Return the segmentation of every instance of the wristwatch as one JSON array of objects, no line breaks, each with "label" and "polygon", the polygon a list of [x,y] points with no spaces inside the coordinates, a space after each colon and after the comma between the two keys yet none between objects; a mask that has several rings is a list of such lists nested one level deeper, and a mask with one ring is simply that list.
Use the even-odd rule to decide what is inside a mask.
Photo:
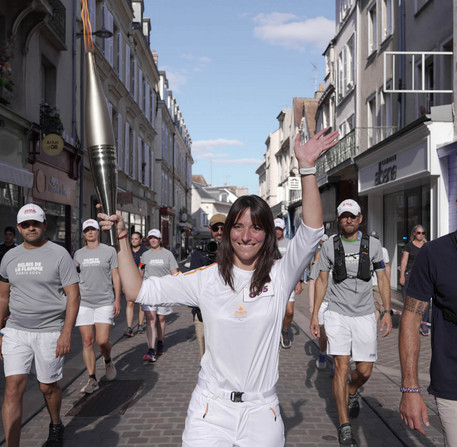
[{"label": "wristwatch", "polygon": [[315,175],[317,170],[315,165],[314,167],[306,168],[300,168],[299,171],[300,175]]},{"label": "wristwatch", "polygon": [[393,315],[393,310],[389,309],[391,310],[384,310],[382,313],[381,317],[385,316],[383,315],[387,313],[391,315],[392,317]]}]

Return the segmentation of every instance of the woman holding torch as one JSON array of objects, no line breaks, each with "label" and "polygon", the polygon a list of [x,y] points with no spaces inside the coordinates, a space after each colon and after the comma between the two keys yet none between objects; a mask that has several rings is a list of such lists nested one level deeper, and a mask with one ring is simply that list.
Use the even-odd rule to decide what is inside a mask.
[{"label": "woman holding torch", "polygon": [[303,221],[283,258],[275,261],[277,247],[272,213],[266,202],[254,195],[241,197],[231,206],[225,225],[223,239],[217,255],[217,264],[174,276],[152,277],[142,283],[141,278],[132,257],[125,225],[120,215],[99,214],[102,229],[107,230],[115,225],[118,233],[118,255],[120,276],[127,299],[149,305],[182,305],[200,308],[205,322],[205,335],[206,351],[202,358],[198,381],[190,402],[183,437],[183,447],[233,446],[250,447],[276,447],[284,445],[284,429],[275,388],[278,377],[279,352],[278,347],[285,309],[290,295],[305,268],[308,264],[323,233],[321,202],[315,176],[315,162],[321,153],[336,144],[337,131],[326,135],[324,129],[304,144],[300,144],[300,135],[296,136],[295,153],[301,173]]}]

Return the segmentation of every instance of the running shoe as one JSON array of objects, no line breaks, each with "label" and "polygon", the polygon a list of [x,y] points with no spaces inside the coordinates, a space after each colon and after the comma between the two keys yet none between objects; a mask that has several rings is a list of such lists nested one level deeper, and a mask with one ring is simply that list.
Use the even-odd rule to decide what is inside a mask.
[{"label": "running shoe", "polygon": [[359,398],[359,393],[357,392],[354,394],[349,394],[348,405],[348,414],[349,418],[353,419],[358,417],[360,409]]},{"label": "running shoe", "polygon": [[128,327],[126,331],[125,331],[123,335],[127,337],[133,337],[134,335],[134,333],[131,327]]},{"label": "running shoe", "polygon": [[326,354],[319,353],[319,356],[317,360],[316,358],[316,365],[319,370],[322,370],[326,368],[326,362],[327,358]]},{"label": "running shoe", "polygon": [[291,346],[291,342],[289,332],[286,330],[282,330],[280,340],[281,338],[281,346],[285,349],[289,349]]},{"label": "running shoe", "polygon": [[80,390],[81,392],[82,393],[91,394],[99,389],[99,385],[97,381],[95,379],[91,378],[90,377],[86,385]]},{"label": "running shoe", "polygon": [[149,349],[147,353],[143,355],[143,360],[148,362],[152,363],[157,361],[157,357],[154,349]]},{"label": "running shoe", "polygon": [[50,423],[49,426],[49,435],[47,440],[43,445],[42,443],[42,447],[58,447],[63,446],[64,425],[61,423],[56,424]]},{"label": "running shoe", "polygon": [[138,334],[144,334],[146,329],[146,324],[140,324],[142,325],[138,325]]},{"label": "running shoe", "polygon": [[350,423],[344,423],[339,427],[338,432],[338,438],[340,447],[357,447],[358,445],[356,441],[353,436],[352,429],[352,427]]},{"label": "running shoe", "polygon": [[107,380],[111,381],[115,379],[117,375],[117,372],[113,361],[112,360],[108,363],[105,363],[105,372]]},{"label": "running shoe", "polygon": [[420,334],[423,336],[428,336],[430,335],[430,331],[428,326],[426,325],[421,325],[420,328]]},{"label": "running shoe", "polygon": [[164,353],[164,345],[163,341],[159,340],[158,339],[157,346],[157,355],[163,355]]}]

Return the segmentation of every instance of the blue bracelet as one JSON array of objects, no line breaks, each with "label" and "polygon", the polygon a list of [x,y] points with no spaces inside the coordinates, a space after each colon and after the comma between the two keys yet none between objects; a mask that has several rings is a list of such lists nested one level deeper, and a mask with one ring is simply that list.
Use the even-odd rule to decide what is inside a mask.
[{"label": "blue bracelet", "polygon": [[421,388],[419,387],[415,388],[403,387],[403,385],[400,389],[401,392],[404,393],[421,393]]}]

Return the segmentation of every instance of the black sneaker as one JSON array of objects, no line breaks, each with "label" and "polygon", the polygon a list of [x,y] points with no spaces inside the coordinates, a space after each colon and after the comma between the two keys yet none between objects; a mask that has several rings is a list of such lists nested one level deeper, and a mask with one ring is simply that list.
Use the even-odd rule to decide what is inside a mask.
[{"label": "black sneaker", "polygon": [[358,417],[360,409],[359,398],[359,393],[357,392],[354,394],[349,394],[348,405],[348,414],[349,418],[353,419]]},{"label": "black sneaker", "polygon": [[291,346],[291,342],[289,332],[285,330],[282,330],[280,339],[281,341],[281,346],[285,349],[289,349]]},{"label": "black sneaker", "polygon": [[164,353],[164,345],[163,341],[159,340],[158,339],[157,346],[157,355],[163,355]]},{"label": "black sneaker", "polygon": [[344,423],[339,427],[338,432],[338,436],[339,444],[340,446],[349,447],[357,447],[358,445],[356,441],[353,436],[352,429],[352,427],[350,423]]},{"label": "black sneaker", "polygon": [[126,331],[125,331],[123,335],[127,337],[133,337],[135,335],[131,327],[128,327]]},{"label": "black sneaker", "polygon": [[149,349],[147,353],[143,355],[143,360],[150,363],[153,363],[157,361],[157,357],[155,352],[153,349]]},{"label": "black sneaker", "polygon": [[59,447],[63,446],[64,425],[61,423],[56,424],[50,423],[49,426],[49,435],[47,441],[41,446],[44,447]]}]

